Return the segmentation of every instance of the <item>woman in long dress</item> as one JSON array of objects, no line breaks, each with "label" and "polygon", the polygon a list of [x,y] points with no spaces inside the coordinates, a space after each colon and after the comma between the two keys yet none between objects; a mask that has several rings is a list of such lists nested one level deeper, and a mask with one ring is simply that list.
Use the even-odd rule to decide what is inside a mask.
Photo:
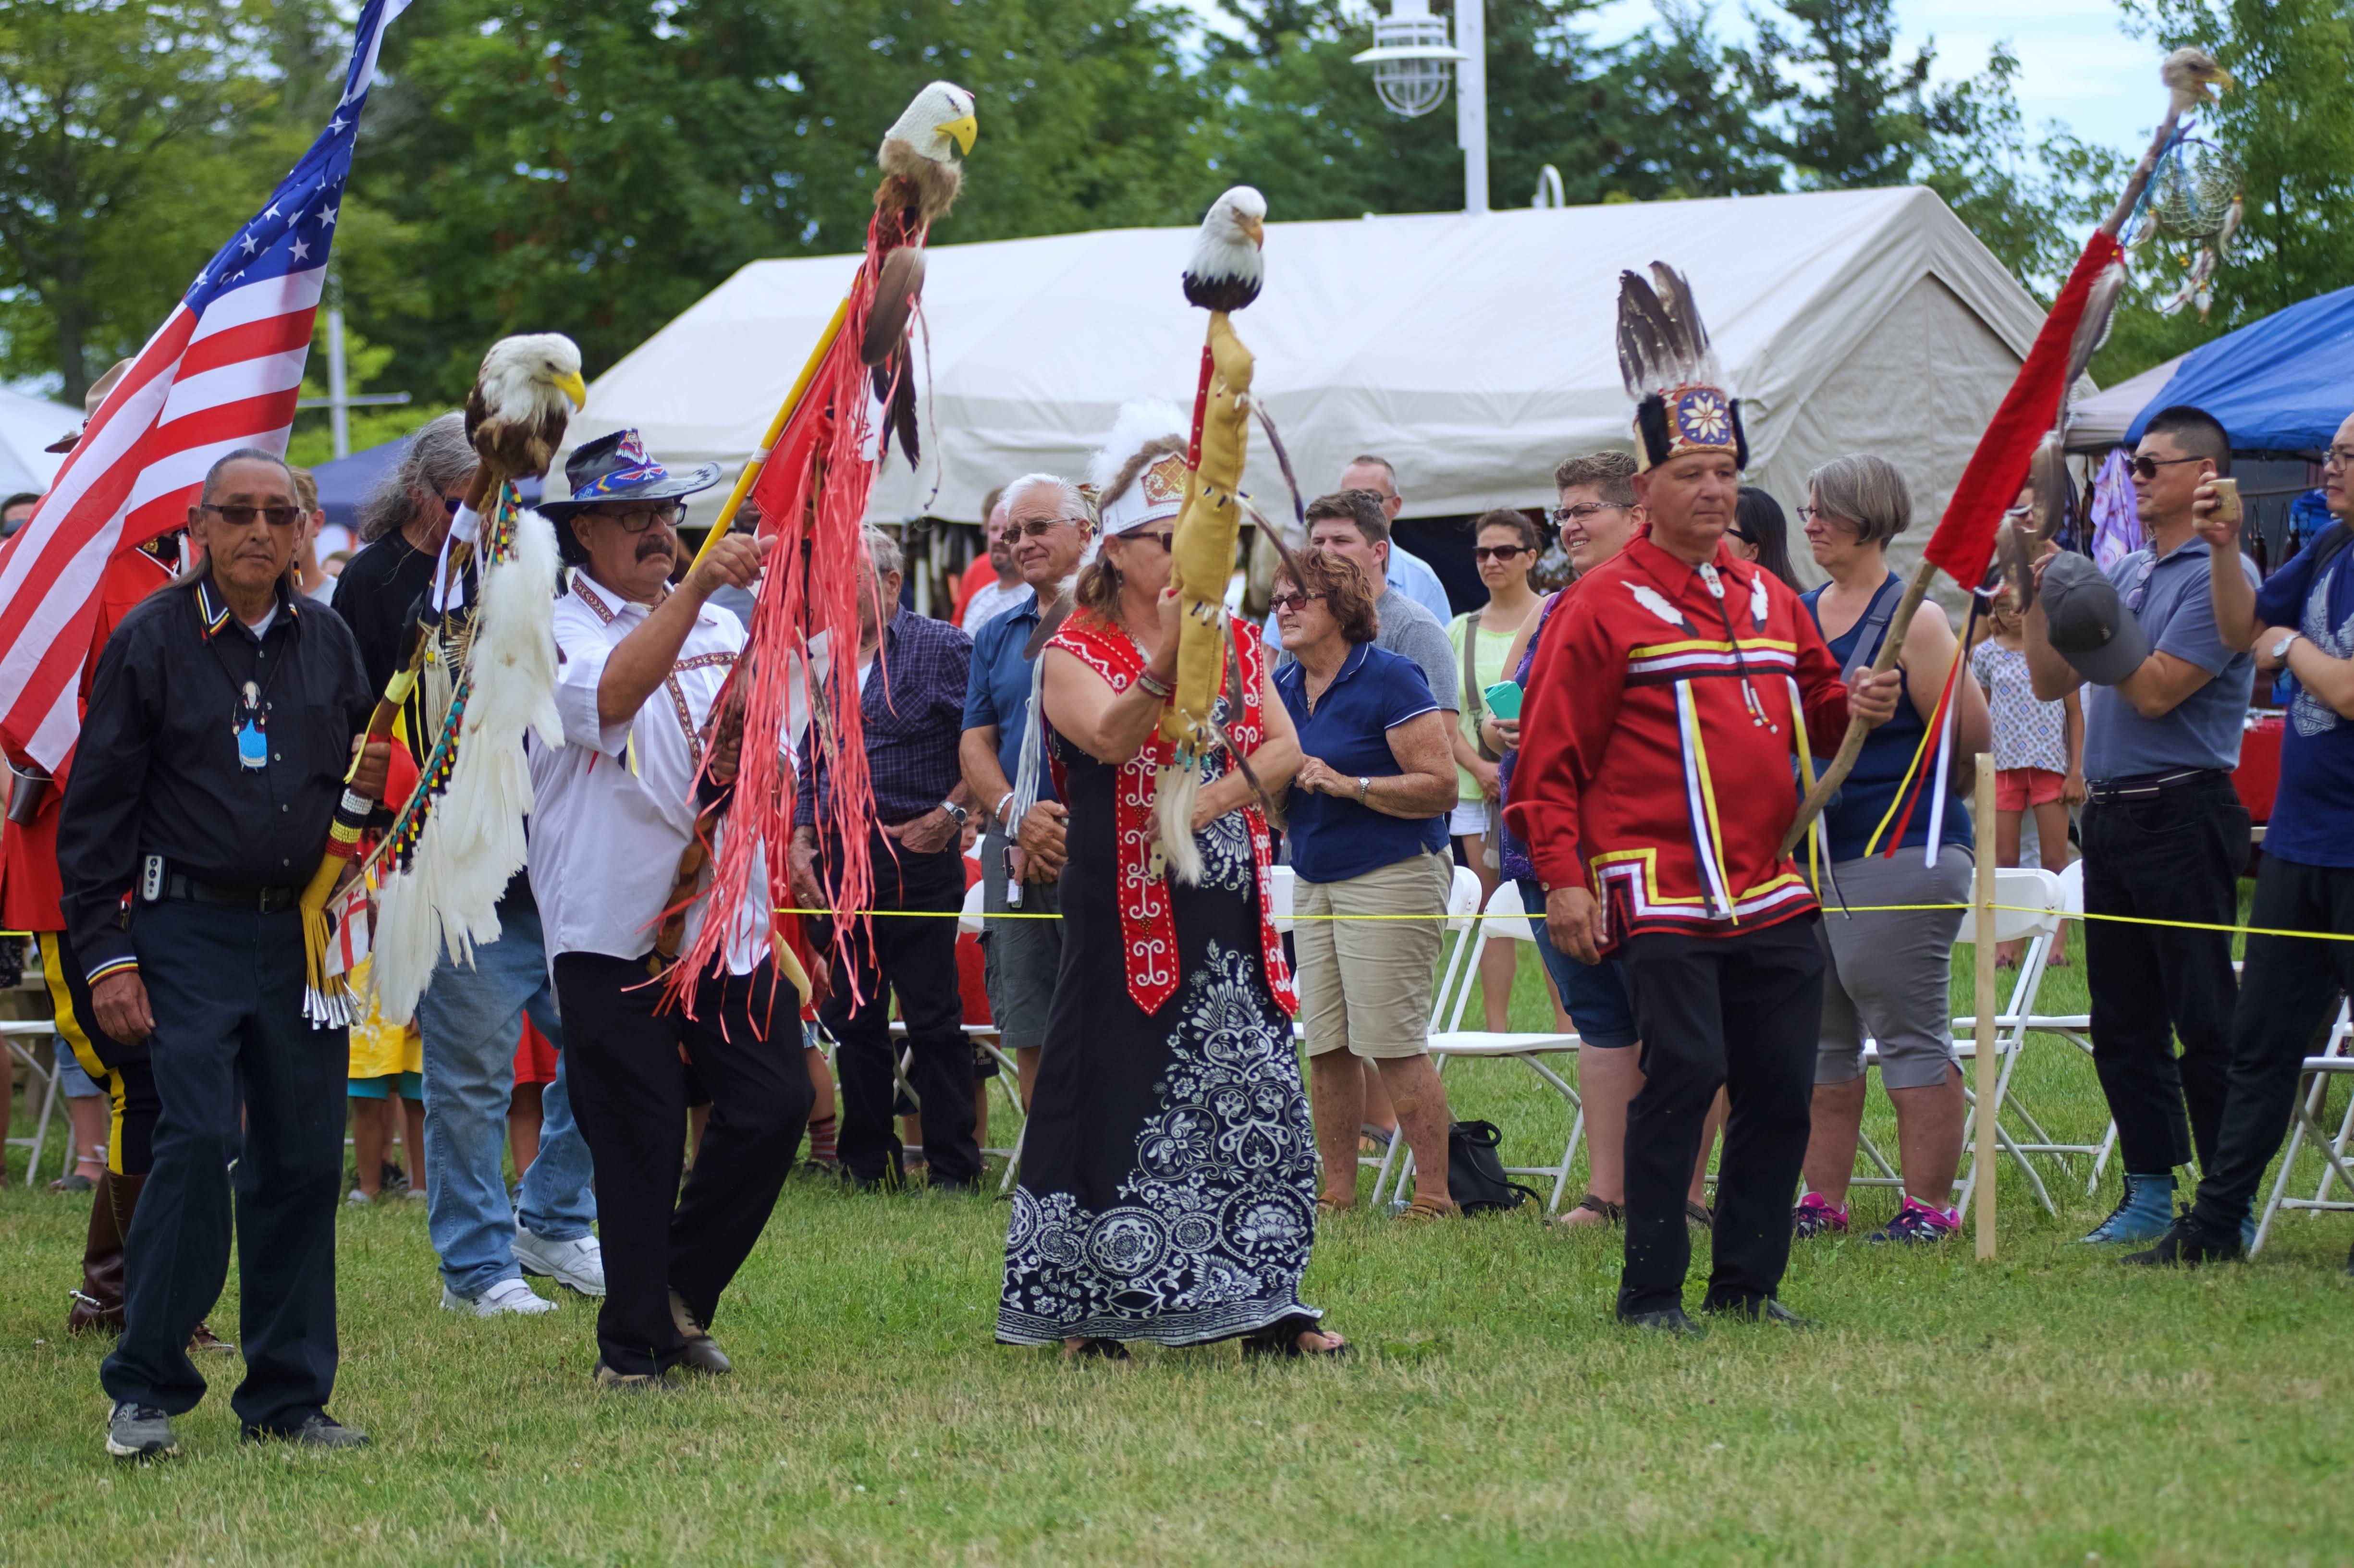
[{"label": "woman in long dress", "polygon": [[[1080,577],[1076,608],[1043,652],[1043,707],[1069,815],[1062,889],[1065,948],[1033,1099],[1008,1242],[997,1339],[1013,1344],[1064,1343],[1066,1355],[1126,1359],[1125,1340],[1182,1346],[1245,1336],[1246,1351],[1292,1356],[1337,1353],[1344,1345],[1298,1297],[1313,1235],[1316,1180],[1312,1130],[1290,1024],[1296,1002],[1263,896],[1270,853],[1254,786],[1222,750],[1205,761],[1193,825],[1204,868],[1198,885],[1182,885],[1161,869],[1152,824],[1163,695],[1174,683],[1179,609],[1166,588],[1182,441],[1150,442],[1106,493],[1103,556]],[[1264,789],[1280,794],[1299,762],[1299,749],[1255,631],[1238,624],[1217,715]]]}]

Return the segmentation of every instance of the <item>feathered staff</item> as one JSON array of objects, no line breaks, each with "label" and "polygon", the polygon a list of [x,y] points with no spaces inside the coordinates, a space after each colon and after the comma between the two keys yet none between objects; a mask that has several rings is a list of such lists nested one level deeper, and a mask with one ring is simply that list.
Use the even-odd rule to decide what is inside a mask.
[{"label": "feathered staff", "polygon": [[1238,493],[1246,451],[1254,359],[1233,331],[1229,314],[1255,302],[1262,287],[1265,198],[1251,186],[1236,186],[1219,196],[1206,214],[1182,279],[1186,299],[1211,313],[1189,440],[1187,495],[1172,537],[1171,582],[1182,607],[1176,682],[1161,729],[1172,747],[1155,791],[1161,847],[1180,882],[1197,883],[1202,869],[1191,826],[1201,759],[1218,740],[1213,720],[1228,645],[1224,604],[1242,516]]},{"label": "feathered staff", "polygon": [[[1981,587],[2002,531],[2004,559],[2024,609],[2032,599],[2031,561],[2060,526],[2069,491],[2063,466],[2066,394],[2105,334],[2121,287],[2123,253],[2117,238],[2135,211],[2184,113],[2209,96],[2210,84],[2229,79],[2210,57],[2188,47],[2167,56],[2160,75],[2169,91],[2169,109],[2115,206],[2084,248],[2015,380],[1973,453],[1886,630],[1872,669],[1876,673],[1892,668],[1916,611],[1940,567],[1967,591]],[[1804,798],[1781,846],[1787,854],[1845,780],[1861,750],[1866,726],[1852,724],[1831,762]],[[2010,505],[2031,471],[2036,481],[2035,501],[2022,517]]]},{"label": "feathered staff", "polygon": [[[708,833],[684,855],[672,906],[693,900],[708,853],[712,907],[735,908],[757,881],[774,895],[787,888],[794,780],[786,762],[787,725],[797,686],[804,689],[811,716],[806,746],[829,776],[832,821],[843,826],[832,880],[839,908],[862,909],[873,889],[865,826],[874,817],[855,670],[860,634],[855,597],[868,496],[890,435],[912,465],[918,453],[908,324],[917,307],[928,233],[960,191],[960,153],[969,152],[978,132],[972,94],[944,81],[921,90],[891,127],[878,151],[879,182],[864,258],[842,307],[825,330],[703,548],[723,536],[748,494],[758,505],[761,535],[779,539],[756,595],[746,641],[722,698],[722,712],[742,712],[741,764],[725,810],[732,831],[718,833],[718,813],[708,816]],[[664,977],[665,998],[691,1011],[695,977],[706,972],[723,947],[729,922],[706,919]],[[868,457],[870,396],[885,406],[885,440]],[[820,661],[831,665],[822,686],[814,677]]]},{"label": "feathered staff", "polygon": [[[587,400],[577,346],[558,334],[503,338],[487,352],[466,403],[466,431],[481,462],[467,500],[453,521],[420,623],[410,630],[406,657],[370,721],[370,738],[385,736],[420,682],[430,688],[419,712],[433,735],[411,737],[422,750],[418,782],[366,866],[377,886],[373,977],[377,1010],[389,1024],[407,1023],[444,947],[455,962],[470,961],[473,946],[499,938],[496,900],[525,859],[525,823],[534,799],[523,742],[527,729],[550,745],[562,745],[563,728],[553,700],[557,660],[551,623],[559,562],[552,524],[523,505],[514,481],[546,473],[573,410]],[[471,609],[464,604],[464,574],[478,560],[480,596]]]}]

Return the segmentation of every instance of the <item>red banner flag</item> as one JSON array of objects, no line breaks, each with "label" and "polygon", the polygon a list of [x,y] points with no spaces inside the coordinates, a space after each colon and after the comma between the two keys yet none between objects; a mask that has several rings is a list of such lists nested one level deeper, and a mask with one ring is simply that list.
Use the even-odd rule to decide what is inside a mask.
[{"label": "red banner flag", "polygon": [[1968,590],[1980,587],[1991,561],[1998,527],[2027,478],[2034,450],[2057,419],[2071,347],[2094,280],[2123,255],[2115,238],[2096,230],[2078,260],[2013,383],[1980,440],[1924,554]]}]

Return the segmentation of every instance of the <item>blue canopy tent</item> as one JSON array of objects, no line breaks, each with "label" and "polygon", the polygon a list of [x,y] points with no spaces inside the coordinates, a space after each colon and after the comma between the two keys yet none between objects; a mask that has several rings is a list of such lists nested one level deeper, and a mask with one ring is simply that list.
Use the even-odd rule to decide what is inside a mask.
[{"label": "blue canopy tent", "polygon": [[2219,338],[2187,355],[2171,378],[2129,423],[2124,443],[2137,442],[2150,416],[2161,408],[2188,403],[2210,413],[2224,426],[2237,453],[2317,454],[2327,447],[2338,426],[2354,408],[2354,286],[2304,301]]},{"label": "blue canopy tent", "polygon": [[[395,464],[408,438],[404,437],[321,464],[312,471],[318,486],[321,504],[330,522],[356,530],[358,508]],[[520,485],[523,500],[528,504],[536,504],[542,494],[540,481],[527,478]]]}]

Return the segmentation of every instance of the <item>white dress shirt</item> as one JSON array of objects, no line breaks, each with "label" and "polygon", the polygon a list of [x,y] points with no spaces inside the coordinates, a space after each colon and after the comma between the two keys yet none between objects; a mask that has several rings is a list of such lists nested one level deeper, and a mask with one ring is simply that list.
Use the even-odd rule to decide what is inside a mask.
[{"label": "white dress shirt", "polygon": [[[733,612],[705,603],[667,676],[629,722],[601,724],[597,694],[610,652],[648,618],[651,609],[599,588],[577,568],[553,615],[560,661],[555,695],[567,743],[560,748],[535,747],[531,758],[535,804],[529,823],[529,870],[549,956],[574,950],[631,959],[650,953],[695,820],[695,780],[702,761],[701,736],[747,634]],[[771,905],[765,873],[758,873],[737,913],[726,950],[730,973],[747,974],[769,955]],[[689,909],[685,943],[692,945],[705,912],[700,900]]]}]

